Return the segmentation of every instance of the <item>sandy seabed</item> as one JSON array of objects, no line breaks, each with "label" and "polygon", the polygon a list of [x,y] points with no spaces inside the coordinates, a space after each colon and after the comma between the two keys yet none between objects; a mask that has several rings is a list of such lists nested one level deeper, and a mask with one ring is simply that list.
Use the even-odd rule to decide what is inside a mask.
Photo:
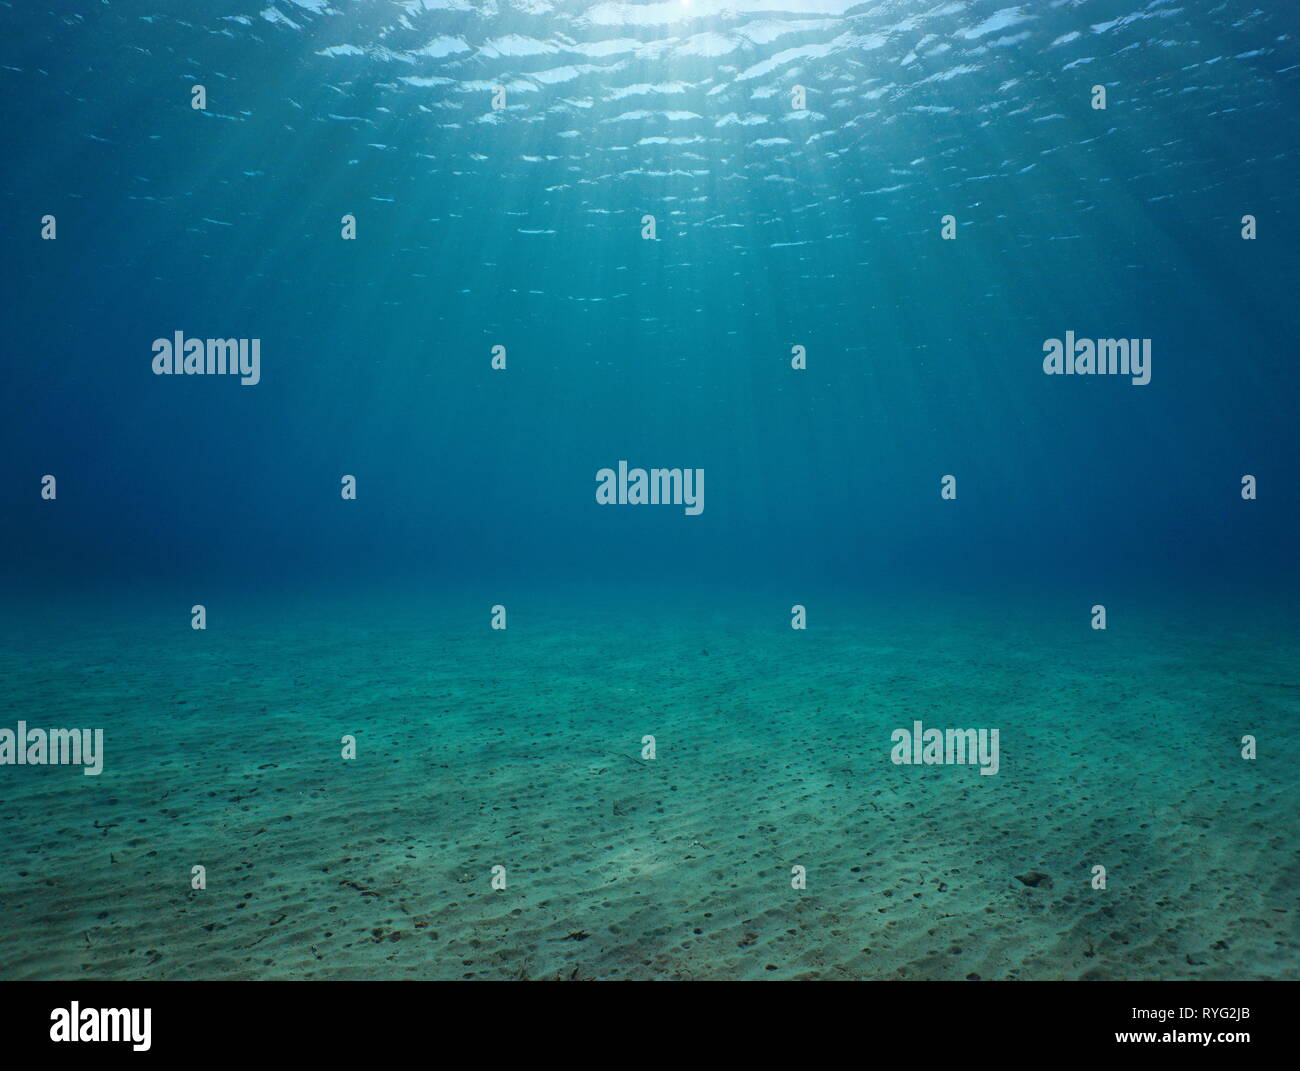
[{"label": "sandy seabed", "polygon": [[[1085,609],[898,606],[822,614],[811,608],[808,632],[790,630],[788,607],[588,609],[541,598],[512,611],[506,632],[490,631],[486,606],[452,605],[433,617],[390,607],[211,610],[208,631],[191,631],[185,605],[104,615],[55,606],[5,634],[0,726],[104,728],[105,772],[93,778],[72,767],[0,767],[0,978],[981,979],[1243,979],[1300,977],[1300,824],[1295,757],[1300,751],[1300,636],[1279,618],[1245,613],[1236,628],[1162,610],[1093,633]],[[920,719],[927,727],[998,728],[1001,767],[893,765],[890,732]],[[1240,757],[1244,734],[1258,737],[1258,759]],[[340,757],[343,735],[356,737],[356,760]],[[640,758],[644,735],[656,737],[657,758]],[[793,866],[806,867],[807,889],[791,888]],[[193,866],[206,868],[206,889],[191,889]],[[1107,888],[1092,888],[1093,866],[1106,866]],[[492,888],[492,867],[505,867],[506,889]]]}]

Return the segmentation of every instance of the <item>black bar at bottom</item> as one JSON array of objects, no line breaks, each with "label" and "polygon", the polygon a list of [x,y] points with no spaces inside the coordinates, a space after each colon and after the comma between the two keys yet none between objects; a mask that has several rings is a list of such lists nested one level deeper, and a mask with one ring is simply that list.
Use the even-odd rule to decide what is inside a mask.
[{"label": "black bar at bottom", "polygon": [[847,1045],[866,1061],[903,1054],[1008,1057],[1035,1061],[1129,1053],[1138,1058],[1202,1054],[1220,1061],[1294,1056],[1297,1036],[1293,983],[897,983],[599,983],[590,985],[420,982],[138,982],[11,982],[0,985],[0,1058],[101,1057],[114,1050],[132,1058],[294,1057],[328,1059],[333,1065],[350,1059],[401,1058],[402,1051],[423,1051],[432,1059],[492,1058],[523,1047],[565,1058],[605,1063],[717,1053],[733,1063],[749,1053],[768,1063],[786,1053],[824,1060],[827,1047]]}]

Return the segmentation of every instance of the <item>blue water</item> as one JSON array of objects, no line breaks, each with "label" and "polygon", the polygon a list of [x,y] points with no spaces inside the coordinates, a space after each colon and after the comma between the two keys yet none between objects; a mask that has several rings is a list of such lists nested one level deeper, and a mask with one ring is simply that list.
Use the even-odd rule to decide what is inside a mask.
[{"label": "blue water", "polygon": [[[1278,756],[1295,718],[1300,369],[1294,361],[1300,10],[1288,4],[1114,0],[667,0],[651,2],[261,0],[226,10],[115,0],[82,6],[0,4],[5,149],[0,167],[0,271],[7,313],[0,432],[0,607],[12,670],[31,673],[8,697],[7,722],[88,711],[145,725],[189,680],[182,651],[209,637],[232,669],[223,717],[244,718],[252,682],[319,681],[405,653],[469,643],[462,699],[491,675],[489,608],[505,604],[531,670],[497,697],[514,711],[546,694],[595,734],[615,689],[662,689],[654,660],[675,658],[701,687],[731,679],[716,640],[770,627],[784,643],[794,603],[846,644],[770,672],[771,706],[733,710],[720,683],[709,704],[716,717],[818,719],[867,701],[840,674],[889,681],[891,660],[936,657],[927,672],[960,688],[987,671],[1005,682],[962,709],[995,724],[1018,678],[1043,689],[1024,725],[1152,716],[1105,706],[1176,696],[1166,726],[1201,726],[1200,695],[1232,710],[1196,745],[1215,751],[1224,814],[1259,792],[1285,854],[1297,843],[1293,777]],[[1065,337],[1150,339],[1150,377],[1044,375],[1044,342]],[[704,470],[704,506],[598,504],[598,471],[627,465]],[[154,340],[260,339],[259,383],[218,375],[154,375]],[[1261,895],[1286,932],[1207,970],[1225,977],[1274,976],[1295,939],[1295,897],[1269,878]],[[1143,671],[1116,692],[1086,674],[1097,639],[1142,654]],[[886,723],[910,724],[911,686],[894,681],[877,738],[858,746],[874,762],[888,753]],[[1143,967],[1151,977],[1193,973],[1210,939]],[[10,949],[8,974],[81,974],[75,959],[22,959]],[[1088,965],[1053,946],[1026,974],[1079,977]],[[370,711],[385,693],[378,682],[319,702]],[[1248,775],[1234,749],[1262,724],[1275,731]],[[712,950],[694,960],[693,977],[750,974]],[[925,950],[901,954],[912,976],[947,976]],[[1228,889],[1264,881],[1255,859],[1238,859]],[[470,780],[490,759],[466,747],[457,774]],[[123,957],[99,964],[106,974],[151,973]],[[311,973],[277,958],[244,973]],[[667,615],[681,643],[647,641]],[[212,615],[207,636],[189,627],[194,603]],[[385,973],[343,956],[336,974]],[[1108,606],[1109,630],[1089,628],[1093,604]],[[584,641],[583,679],[564,673]],[[896,973],[855,960],[851,976]],[[1068,742],[1051,768],[1069,782]],[[73,797],[60,805],[85,818],[93,804]],[[1117,948],[1108,977],[1135,961]],[[634,755],[640,724],[615,747]],[[1000,959],[972,970],[1005,977]]]}]

